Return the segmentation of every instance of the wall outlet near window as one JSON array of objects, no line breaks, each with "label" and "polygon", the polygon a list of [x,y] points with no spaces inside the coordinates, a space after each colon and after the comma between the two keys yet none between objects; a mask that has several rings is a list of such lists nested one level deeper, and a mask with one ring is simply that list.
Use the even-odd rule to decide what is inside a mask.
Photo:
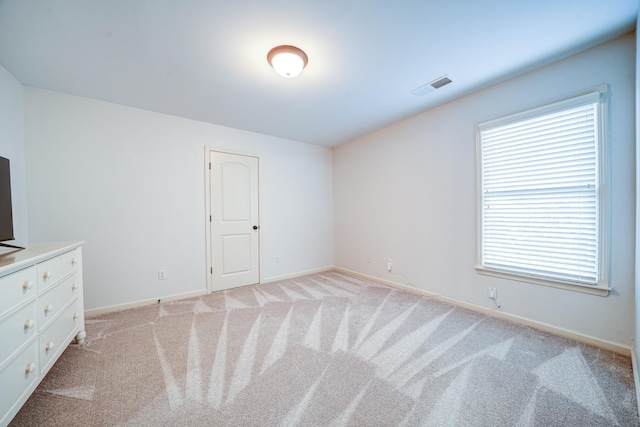
[{"label": "wall outlet near window", "polygon": [[389,258],[387,264],[387,271],[390,272],[392,271],[392,260],[393,259]]},{"label": "wall outlet near window", "polygon": [[497,298],[497,289],[493,287],[489,287],[488,290],[488,297],[493,300],[496,300]]},{"label": "wall outlet near window", "polygon": [[166,280],[166,276],[167,274],[166,270],[158,270],[158,280]]}]

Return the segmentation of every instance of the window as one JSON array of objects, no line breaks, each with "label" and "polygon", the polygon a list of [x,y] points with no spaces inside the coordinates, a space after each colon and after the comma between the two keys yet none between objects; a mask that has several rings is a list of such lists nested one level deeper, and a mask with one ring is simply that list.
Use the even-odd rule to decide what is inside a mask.
[{"label": "window", "polygon": [[598,291],[592,293],[607,295],[608,287],[608,184],[606,114],[607,87],[603,86],[589,93],[478,125],[478,163],[479,181],[478,197],[479,207],[478,272],[589,292],[589,287]]}]

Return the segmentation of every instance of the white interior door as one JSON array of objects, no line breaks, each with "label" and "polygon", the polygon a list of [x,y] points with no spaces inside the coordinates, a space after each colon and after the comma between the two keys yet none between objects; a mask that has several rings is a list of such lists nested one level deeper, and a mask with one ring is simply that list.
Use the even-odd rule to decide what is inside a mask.
[{"label": "white interior door", "polygon": [[258,164],[257,157],[210,151],[209,157],[210,165],[210,187],[211,257],[212,291],[259,283],[259,255]]}]

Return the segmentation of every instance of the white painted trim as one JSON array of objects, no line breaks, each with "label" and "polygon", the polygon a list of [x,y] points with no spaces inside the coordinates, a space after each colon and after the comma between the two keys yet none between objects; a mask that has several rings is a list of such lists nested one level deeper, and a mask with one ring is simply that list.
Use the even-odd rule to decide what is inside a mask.
[{"label": "white painted trim", "polygon": [[204,167],[205,195],[204,193],[205,201],[205,245],[206,287],[208,293],[212,293],[212,286],[211,243],[210,239],[211,233],[211,223],[209,218],[210,214],[210,206],[211,202],[210,197],[211,190],[210,185],[210,172],[209,168],[210,158],[210,151],[213,151],[204,145]]},{"label": "white painted trim", "polygon": [[635,388],[636,394],[636,401],[638,408],[638,412],[640,415],[640,373],[638,369],[639,365],[637,357],[638,356],[633,346],[632,346],[631,350],[632,372],[633,370]]},{"label": "white painted trim", "polygon": [[591,295],[607,297],[613,288],[607,287],[583,284],[579,283],[571,283],[567,281],[555,281],[548,279],[539,278],[531,276],[531,277],[521,274],[510,273],[506,271],[494,270],[480,266],[476,266],[475,268],[478,274],[486,275],[516,281],[535,284],[589,294]]},{"label": "white painted trim", "polygon": [[321,273],[337,269],[333,266],[329,266],[327,267],[319,268],[295,273],[267,278],[263,279],[261,283],[269,283],[281,280],[284,280],[303,276],[312,274]]},{"label": "white painted trim", "polygon": [[402,284],[382,279],[339,267],[334,267],[335,270],[342,273],[365,279],[416,294],[432,298],[436,300],[454,305],[499,318],[547,332],[583,343],[598,347],[627,357],[631,357],[631,348],[620,344],[611,342],[558,327],[500,311],[493,309],[469,303],[453,298],[440,295]]},{"label": "white painted trim", "polygon": [[[212,280],[211,245],[211,223],[209,220],[211,204],[210,195],[211,191],[210,184],[210,171],[209,167],[210,153],[214,152],[253,157],[258,158],[258,225],[261,226],[261,207],[262,199],[261,195],[262,187],[262,155],[258,153],[221,149],[217,149],[204,146],[204,160],[205,200],[205,243],[206,285],[208,293],[214,292]],[[258,231],[258,254],[259,284],[263,282],[263,268],[262,264],[263,242],[261,228]]]},{"label": "white painted trim", "polygon": [[102,307],[85,311],[85,317],[94,316],[135,308],[157,304],[160,302],[166,302],[189,298],[196,297],[209,294],[204,288],[203,290],[193,291],[185,293],[170,295],[162,297],[136,301],[128,303]]}]

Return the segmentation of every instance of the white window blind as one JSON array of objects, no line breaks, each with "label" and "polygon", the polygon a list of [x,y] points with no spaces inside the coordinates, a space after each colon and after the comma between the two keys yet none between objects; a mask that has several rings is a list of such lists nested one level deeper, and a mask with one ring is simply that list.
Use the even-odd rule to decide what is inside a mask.
[{"label": "white window blind", "polygon": [[479,254],[481,267],[519,275],[556,281],[594,285],[600,285],[601,272],[600,187],[600,92],[595,92],[555,104],[480,125],[479,136],[481,211],[481,230]]}]

